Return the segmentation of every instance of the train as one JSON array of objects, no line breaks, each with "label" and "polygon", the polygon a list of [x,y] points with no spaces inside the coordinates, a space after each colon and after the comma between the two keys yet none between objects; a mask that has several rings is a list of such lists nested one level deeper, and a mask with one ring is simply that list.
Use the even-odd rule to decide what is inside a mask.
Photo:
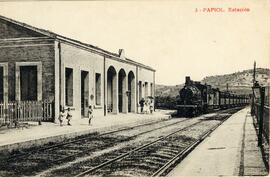
[{"label": "train", "polygon": [[220,91],[219,88],[214,88],[210,85],[201,83],[197,81],[192,81],[189,76],[186,76],[185,86],[181,89],[180,89],[176,107],[178,116],[179,115],[185,116],[192,117],[217,110],[238,107],[248,105],[250,101],[250,95],[242,95],[234,94],[228,91]]}]

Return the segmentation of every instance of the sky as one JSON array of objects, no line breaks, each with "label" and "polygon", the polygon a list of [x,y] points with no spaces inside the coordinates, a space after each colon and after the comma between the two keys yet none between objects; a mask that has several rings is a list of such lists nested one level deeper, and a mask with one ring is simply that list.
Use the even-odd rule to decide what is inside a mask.
[{"label": "sky", "polygon": [[[120,49],[125,49],[125,55],[129,58],[150,66],[156,69],[156,84],[175,85],[180,84],[184,82],[185,76],[190,76],[194,80],[200,80],[206,76],[226,74],[252,68],[255,59],[258,67],[270,68],[270,4],[269,0],[217,0],[203,0],[199,1],[193,0],[184,0],[174,1],[80,1],[50,1],[0,2],[0,15],[41,28],[49,30],[59,34],[97,46],[115,53]],[[227,8],[248,8],[249,12],[229,12]],[[222,8],[224,12],[219,12],[215,8]],[[209,11],[210,7],[214,10]]]}]

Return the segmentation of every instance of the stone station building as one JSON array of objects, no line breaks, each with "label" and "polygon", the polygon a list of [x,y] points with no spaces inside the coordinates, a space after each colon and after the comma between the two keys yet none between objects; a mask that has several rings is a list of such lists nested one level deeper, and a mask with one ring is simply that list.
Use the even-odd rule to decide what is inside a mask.
[{"label": "stone station building", "polygon": [[154,97],[155,81],[155,70],[150,67],[126,58],[123,49],[119,49],[119,55],[88,44],[87,44],[41,29],[1,16],[0,17],[0,102],[7,103],[13,101],[17,102],[28,101],[47,101],[53,103],[53,117],[58,117],[60,106],[69,107],[73,108],[73,112],[74,118],[82,118],[87,116],[88,105],[93,105],[95,116],[105,116],[109,114],[130,113],[140,113],[139,100],[150,96]]}]

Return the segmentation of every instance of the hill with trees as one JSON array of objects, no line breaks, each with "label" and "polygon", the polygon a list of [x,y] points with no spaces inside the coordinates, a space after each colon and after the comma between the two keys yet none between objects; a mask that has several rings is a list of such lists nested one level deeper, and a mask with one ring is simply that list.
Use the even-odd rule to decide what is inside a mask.
[{"label": "hill with trees", "polygon": [[[253,69],[248,69],[250,70],[244,70],[242,71],[229,74],[210,76],[203,78],[200,82],[204,84],[206,83],[210,85],[212,85],[212,87],[218,88],[222,91],[226,90],[227,88],[227,83],[228,85],[228,90],[234,93],[239,94],[248,94],[252,93],[252,89],[251,89],[253,82]],[[184,86],[184,83],[178,85],[172,86],[160,85],[156,85],[155,89],[156,101],[158,103],[160,103],[164,105],[168,108],[176,102],[176,98],[179,94],[179,90]],[[256,71],[256,79],[259,83],[260,85],[265,86],[269,86],[270,84],[270,70],[267,68],[257,68]]]}]

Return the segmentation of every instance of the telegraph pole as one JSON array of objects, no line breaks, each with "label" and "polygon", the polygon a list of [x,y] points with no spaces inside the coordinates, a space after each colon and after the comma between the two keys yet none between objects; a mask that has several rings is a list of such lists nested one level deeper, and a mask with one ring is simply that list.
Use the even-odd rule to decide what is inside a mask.
[{"label": "telegraph pole", "polygon": [[254,94],[254,89],[253,89],[255,85],[256,79],[256,61],[254,61],[253,77],[253,81],[252,92],[252,96],[251,111],[251,115],[254,115],[255,111],[254,105],[255,107],[254,103],[255,105],[254,101],[255,102],[254,98],[255,100],[254,96],[255,92]]},{"label": "telegraph pole", "polygon": [[253,86],[254,86],[256,79],[256,61],[254,61],[254,65],[253,76]]}]

